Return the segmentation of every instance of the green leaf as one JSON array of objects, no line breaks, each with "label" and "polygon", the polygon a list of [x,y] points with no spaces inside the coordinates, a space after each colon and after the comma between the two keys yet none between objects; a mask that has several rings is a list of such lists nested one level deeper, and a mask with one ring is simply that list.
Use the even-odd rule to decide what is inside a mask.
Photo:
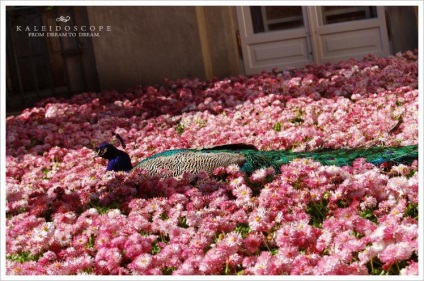
[{"label": "green leaf", "polygon": [[187,223],[187,219],[184,215],[184,217],[180,217],[178,220],[178,224],[176,224],[180,227],[184,228],[188,228],[190,226]]},{"label": "green leaf", "polygon": [[366,209],[360,212],[360,216],[363,218],[367,219],[375,223],[377,223],[377,219],[374,215],[373,210],[369,208]]},{"label": "green leaf", "polygon": [[154,243],[153,241],[152,248],[152,255],[154,255],[158,254],[161,250],[161,248],[159,246],[157,241],[155,241]]},{"label": "green leaf", "polygon": [[102,206],[100,202],[97,200],[93,200],[89,203],[101,214],[106,214],[109,210],[116,209],[120,209],[120,203],[116,201],[111,202],[110,204],[106,206]]},{"label": "green leaf", "polygon": [[177,268],[175,267],[171,266],[173,267],[165,267],[161,269],[163,270],[161,270],[164,276],[165,275],[172,275],[172,272]]},{"label": "green leaf", "polygon": [[282,123],[280,122],[276,122],[273,127],[273,130],[277,132],[280,132],[282,128]]},{"label": "green leaf", "polygon": [[177,127],[176,129],[178,134],[181,135],[183,134],[185,127],[183,124],[179,123],[178,125],[177,123]]},{"label": "green leaf", "polygon": [[328,211],[328,201],[327,199],[323,199],[319,202],[309,202],[307,207],[306,214],[307,212],[310,216],[310,220],[309,224],[313,226],[318,228],[322,228],[322,224],[325,219],[326,219]]},{"label": "green leaf", "polygon": [[248,224],[246,223],[241,223],[236,226],[235,232],[239,233],[242,237],[242,238],[246,238],[247,234],[250,232],[250,228]]},{"label": "green leaf", "polygon": [[50,170],[46,168],[43,168],[42,171],[43,177],[41,178],[45,179],[48,179],[48,174]]},{"label": "green leaf", "polygon": [[38,261],[42,254],[41,253],[33,255],[28,251],[24,251],[16,254],[7,255],[6,258],[6,259],[17,262],[21,263],[31,261]]},{"label": "green leaf", "polygon": [[410,217],[418,220],[418,204],[414,203],[409,203],[406,208],[406,209],[404,213],[404,217]]}]

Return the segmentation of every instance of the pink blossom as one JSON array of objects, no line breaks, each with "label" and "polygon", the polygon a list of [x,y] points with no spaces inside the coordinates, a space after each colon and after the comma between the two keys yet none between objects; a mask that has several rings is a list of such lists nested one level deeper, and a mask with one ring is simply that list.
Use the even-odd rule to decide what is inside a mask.
[{"label": "pink blossom", "polygon": [[107,248],[105,247],[100,249],[97,253],[95,257],[95,261],[97,266],[101,272],[107,271],[113,273],[119,266],[122,260],[122,255],[118,248]]},{"label": "pink blossom", "polygon": [[243,244],[247,251],[252,254],[257,252],[264,241],[264,237],[263,237],[262,233],[258,232],[252,232],[247,235],[247,237],[243,240]]},{"label": "pink blossom", "polygon": [[406,242],[398,242],[400,243],[392,244],[388,245],[378,256],[381,261],[389,265],[394,263],[398,261],[406,260],[411,256],[413,251],[413,247],[411,247],[410,243]]},{"label": "pink blossom", "polygon": [[268,252],[262,252],[258,257],[258,258],[255,264],[251,267],[247,269],[247,272],[251,274],[258,275],[272,275],[274,270],[274,266],[273,263],[274,257]]},{"label": "pink blossom", "polygon": [[401,268],[400,275],[418,275],[418,268],[419,264],[417,262],[411,261],[408,266],[402,269]]},{"label": "pink blossom", "polygon": [[151,255],[146,253],[138,256],[137,256],[129,266],[129,268],[136,270],[136,272],[143,272],[150,268],[152,261],[153,260]]}]

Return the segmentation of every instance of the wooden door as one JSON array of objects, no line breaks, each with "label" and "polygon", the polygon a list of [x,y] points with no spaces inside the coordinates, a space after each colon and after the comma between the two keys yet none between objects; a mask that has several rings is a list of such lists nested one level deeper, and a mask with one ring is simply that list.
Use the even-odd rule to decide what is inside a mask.
[{"label": "wooden door", "polygon": [[366,6],[325,6],[321,7],[309,7],[309,12],[313,51],[314,57],[314,61],[319,63],[334,62],[351,58],[361,59],[368,54],[372,53],[380,57],[388,56],[390,52],[385,19],[384,7]]},{"label": "wooden door", "polygon": [[360,59],[370,53],[380,56],[386,56],[390,54],[385,20],[384,7],[360,6],[325,6],[321,7],[309,6],[269,6],[265,7],[236,7],[239,28],[245,73],[250,74],[257,73],[263,70],[270,71],[275,68],[282,70],[288,67],[293,68],[302,67],[306,64],[314,62],[318,63],[335,62],[346,59],[355,58]]}]

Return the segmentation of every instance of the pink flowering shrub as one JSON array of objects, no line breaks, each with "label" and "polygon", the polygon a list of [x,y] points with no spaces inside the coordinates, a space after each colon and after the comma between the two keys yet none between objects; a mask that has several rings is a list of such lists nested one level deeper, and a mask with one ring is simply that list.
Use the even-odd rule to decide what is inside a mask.
[{"label": "pink flowering shrub", "polygon": [[7,275],[129,274],[142,275],[174,274],[183,275],[224,274],[275,275],[418,274],[418,164],[377,167],[358,158],[350,167],[325,166],[307,159],[298,159],[282,166],[278,174],[272,169],[261,169],[247,176],[236,166],[217,168],[213,177],[200,173],[194,177],[188,173],[181,177],[150,177],[145,172],[125,173],[105,172],[105,160],[94,157],[93,148],[116,132],[125,139],[133,164],[145,157],[167,149],[199,147],[245,142],[264,150],[276,149],[302,151],[330,148],[413,145],[418,143],[418,83],[417,52],[408,52],[381,59],[370,55],[361,61],[353,60],[324,65],[309,65],[302,69],[207,81],[185,79],[169,82],[160,87],[136,87],[124,92],[83,93],[66,100],[48,99],[16,116],[7,117],[6,156],[6,231]]}]

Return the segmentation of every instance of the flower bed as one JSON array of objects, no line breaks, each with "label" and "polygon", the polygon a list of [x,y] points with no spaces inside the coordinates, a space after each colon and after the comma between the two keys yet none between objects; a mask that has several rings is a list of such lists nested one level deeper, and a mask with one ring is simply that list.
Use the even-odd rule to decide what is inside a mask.
[{"label": "flower bed", "polygon": [[98,158],[93,159],[95,146],[111,137],[112,132],[119,133],[125,140],[134,164],[143,158],[166,149],[200,147],[242,142],[255,145],[260,150],[277,149],[299,151],[377,146],[404,146],[418,143],[418,82],[417,53],[409,51],[392,57],[378,58],[370,55],[361,61],[351,60],[334,64],[306,66],[302,69],[207,81],[185,79],[167,82],[164,86],[135,87],[124,92],[83,93],[66,100],[48,99],[16,116],[7,117],[6,158],[6,201],[7,230],[6,234],[7,274],[187,274],[191,275],[216,274],[418,274],[418,163],[399,165],[386,169],[369,164],[360,159],[346,167],[324,166],[308,159],[299,159],[281,167],[281,173],[276,174],[269,169],[258,170],[250,176],[241,173],[237,167],[225,167],[219,170],[219,178],[200,174],[194,183],[188,173],[181,178],[152,178],[142,171],[132,174],[105,172],[105,160]]}]

